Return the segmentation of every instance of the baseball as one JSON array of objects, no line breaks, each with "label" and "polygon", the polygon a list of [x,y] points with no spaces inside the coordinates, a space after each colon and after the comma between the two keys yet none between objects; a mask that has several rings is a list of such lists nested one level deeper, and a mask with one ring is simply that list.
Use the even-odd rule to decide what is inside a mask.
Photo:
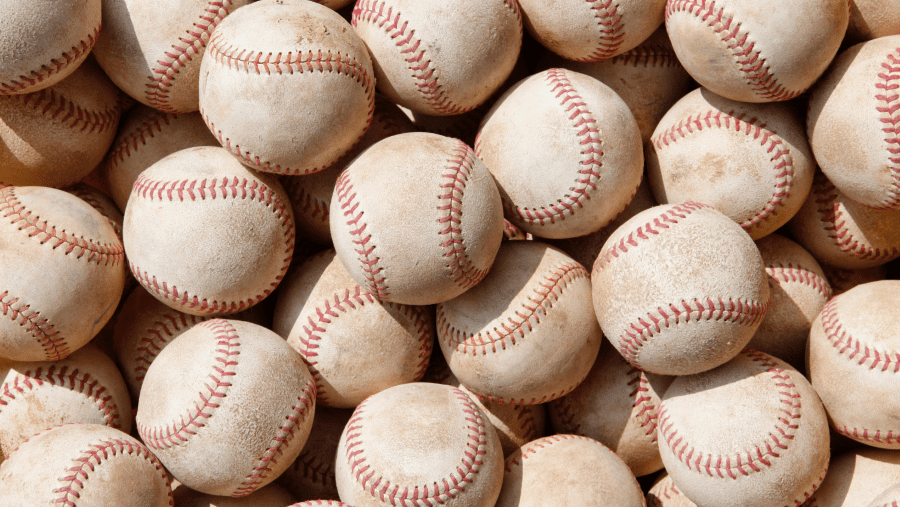
[{"label": "baseball", "polygon": [[649,490],[646,497],[648,507],[696,507],[696,505],[681,493],[668,474],[663,471]]},{"label": "baseball", "polygon": [[335,474],[335,463],[340,437],[354,410],[349,409],[336,409],[317,405],[309,437],[300,454],[294,461],[275,481],[284,487],[300,500],[339,499]]},{"label": "baseball", "polygon": [[853,450],[834,456],[830,463],[828,473],[815,494],[807,502],[803,507],[849,507],[866,506],[876,498],[884,489],[900,482],[900,454],[895,451],[878,449],[862,446]]},{"label": "baseball", "polygon": [[767,102],[788,100],[802,94],[820,77],[836,54],[848,25],[850,0],[764,0],[752,2],[737,0],[666,0],[665,25],[679,60],[694,79],[704,87],[724,97],[743,102]]},{"label": "baseball", "polygon": [[500,441],[504,456],[508,456],[527,443],[543,436],[546,419],[546,412],[543,404],[524,405],[511,405],[482,399],[462,385],[457,385],[459,389],[469,395],[473,402],[488,419],[495,430]]},{"label": "baseball", "polygon": [[849,25],[847,33],[847,40],[861,42],[883,37],[900,34],[900,19],[893,15],[900,6],[899,0],[852,0]]},{"label": "baseball", "polygon": [[867,507],[895,507],[900,504],[900,482],[894,486],[887,489],[868,505]]},{"label": "baseball", "polygon": [[821,266],[832,289],[832,295],[837,295],[845,292],[858,285],[862,284],[887,279],[887,267],[883,265],[867,268],[850,270],[850,269],[835,268],[827,265]]},{"label": "baseball", "polygon": [[179,487],[174,493],[175,506],[180,507],[284,507],[293,505],[295,498],[292,494],[276,484],[270,484],[245,497],[237,498],[217,496],[195,491],[183,486]]},{"label": "baseball", "polygon": [[244,7],[221,22],[212,33],[200,68],[199,85],[200,111],[208,127],[223,146],[249,167],[259,171],[298,175],[320,171],[334,163],[361,138],[371,122],[374,103],[374,74],[366,46],[344,19],[331,9],[307,0],[264,0]]}]

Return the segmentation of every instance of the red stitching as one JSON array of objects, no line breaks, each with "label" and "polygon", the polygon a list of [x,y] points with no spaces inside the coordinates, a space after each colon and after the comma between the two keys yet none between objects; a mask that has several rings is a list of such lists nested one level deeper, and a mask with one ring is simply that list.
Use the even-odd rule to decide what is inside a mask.
[{"label": "red stitching", "polygon": [[667,22],[670,16],[677,12],[684,12],[695,16],[720,35],[722,41],[735,59],[739,69],[755,94],[766,101],[782,101],[794,98],[805,90],[790,91],[784,88],[770,71],[765,58],[761,57],[761,52],[755,49],[755,42],[749,41],[749,34],[741,31],[741,22],[724,13],[724,8],[717,8],[715,0],[671,0],[666,5],[665,18]]},{"label": "red stitching", "polygon": [[267,476],[272,473],[272,467],[277,465],[279,457],[283,454],[283,448],[293,440],[296,428],[306,421],[311,411],[313,411],[316,399],[316,385],[309,381],[297,399],[297,403],[293,406],[290,414],[285,416],[285,421],[274,437],[273,441],[248,476],[232,494],[235,498],[249,495],[265,484],[268,484]]},{"label": "red stitching", "polygon": [[[868,366],[870,370],[878,370],[885,372],[900,373],[900,351],[892,350],[879,350],[873,345],[859,341],[852,336],[849,330],[845,329],[837,313],[837,305],[841,295],[829,299],[821,313],[822,320],[821,322],[826,339],[833,347],[839,356],[843,356],[861,366]],[[900,441],[900,434],[897,439]]]},{"label": "red stitching", "polygon": [[576,58],[572,60],[583,62],[597,62],[609,59],[620,49],[625,36],[622,15],[618,13],[618,7],[613,0],[585,0],[590,4],[599,29],[600,35],[597,46],[588,57]]},{"label": "red stitching", "polygon": [[685,498],[669,476],[667,474],[660,482],[653,486],[648,494],[648,507],[664,507],[660,500],[660,499],[671,500],[678,498]]},{"label": "red stitching", "polygon": [[887,60],[881,64],[883,71],[878,73],[878,77],[881,81],[876,83],[876,93],[875,97],[880,103],[876,110],[883,115],[879,120],[885,125],[882,129],[885,135],[890,164],[888,168],[893,181],[891,187],[887,190],[888,196],[882,204],[875,207],[879,209],[895,209],[900,207],[900,114],[896,114],[900,108],[900,92],[900,81],[900,58],[896,55],[900,52],[900,48],[895,48],[892,54],[887,54]]},{"label": "red stitching", "polygon": [[833,426],[837,432],[847,437],[858,441],[875,442],[882,444],[893,445],[900,444],[900,433],[895,433],[892,429],[885,432],[882,430],[874,430],[854,428],[850,428],[845,425],[841,427]]},{"label": "red stitching", "polygon": [[45,360],[50,361],[56,361],[66,358],[71,353],[66,338],[61,336],[55,328],[55,324],[50,324],[48,319],[42,317],[39,311],[31,311],[30,305],[20,304],[20,298],[11,296],[8,291],[3,291],[0,295],[0,311],[14,322],[18,323],[20,327],[26,327],[25,332],[29,333],[43,347]]},{"label": "red stitching", "polygon": [[779,284],[792,283],[800,283],[813,288],[827,300],[831,298],[832,294],[831,288],[827,281],[815,273],[801,266],[796,266],[791,263],[785,265],[780,263],[773,265],[767,265],[765,269],[767,274],[772,281]]},{"label": "red stitching", "polygon": [[132,273],[145,289],[192,311],[210,314],[233,313],[249,308],[268,296],[281,281],[290,264],[295,244],[295,228],[289,202],[285,204],[273,189],[258,181],[251,181],[237,176],[197,180],[177,180],[173,181],[153,180],[141,173],[134,184],[132,194],[138,198],[163,201],[174,201],[216,199],[250,199],[272,208],[272,212],[281,220],[286,246],[280,273],[264,292],[242,301],[223,301],[200,299],[198,295],[192,295],[166,283],[158,281],[156,276],[143,271],[133,263],[130,263]]},{"label": "red stitching", "polygon": [[212,1],[210,0],[196,22],[192,23],[192,28],[185,31],[187,35],[179,37],[177,43],[170,45],[171,49],[164,51],[165,58],[157,61],[157,65],[153,67],[148,78],[150,82],[146,85],[145,96],[148,105],[165,112],[176,112],[170,104],[170,95],[176,79],[184,66],[195,57],[203,55],[205,46],[215,28],[230,12],[231,0]]},{"label": "red stitching", "polygon": [[83,236],[77,236],[62,229],[58,229],[29,210],[15,196],[17,187],[6,187],[0,191],[0,218],[4,219],[31,238],[35,238],[40,244],[48,244],[53,250],[62,247],[65,255],[73,254],[76,259],[81,259],[86,256],[85,261],[107,266],[115,266],[124,261],[125,253],[121,242],[111,245],[98,243]]},{"label": "red stitching", "polygon": [[785,205],[785,201],[790,195],[792,180],[794,176],[794,163],[790,149],[778,134],[754,117],[747,118],[745,113],[736,114],[732,111],[727,112],[712,110],[692,115],[675,123],[652,140],[657,151],[687,137],[687,135],[713,128],[718,128],[743,133],[759,143],[769,153],[776,179],[772,197],[762,210],[754,217],[739,224],[747,231],[760,227],[771,218],[778,215],[778,208]]},{"label": "red stitching", "polygon": [[652,67],[679,67],[680,63],[671,48],[663,44],[642,44],[629,51],[613,57],[608,60],[610,64],[617,64],[625,66],[637,67],[641,66],[645,68]]},{"label": "red stitching", "polygon": [[115,203],[102,201],[106,196],[99,191],[84,183],[78,183],[66,189],[67,193],[68,192],[84,201],[101,214],[113,228],[120,242],[122,241],[123,236],[121,218],[121,213],[119,220],[114,220],[107,211],[115,210],[115,213],[119,211]]},{"label": "red stitching", "polygon": [[209,317],[201,317],[180,312],[176,313],[164,313],[145,330],[145,334],[138,339],[138,346],[135,350],[140,353],[134,360],[135,364],[133,371],[136,382],[141,385],[147,370],[152,362],[164,347],[168,345],[176,333],[181,332],[209,319]]},{"label": "red stitching", "polygon": [[380,502],[403,507],[432,507],[443,504],[459,495],[468,484],[475,481],[475,475],[480,471],[487,445],[486,427],[480,411],[468,395],[456,388],[450,387],[466,416],[468,435],[467,449],[456,468],[449,472],[447,476],[428,484],[411,488],[396,484],[383,477],[366,462],[365,449],[360,430],[363,426],[367,402],[362,402],[355,410],[345,429],[344,453],[351,473],[361,487]]},{"label": "red stitching", "polygon": [[319,199],[314,196],[303,187],[305,183],[304,179],[291,176],[287,176],[280,179],[289,196],[295,211],[295,216],[299,212],[309,221],[316,221],[325,224],[329,222],[330,210],[329,212],[330,203]]},{"label": "red stitching", "polygon": [[656,443],[658,438],[657,429],[658,419],[659,415],[658,410],[658,406],[648,394],[651,390],[651,386],[649,380],[644,372],[638,368],[633,367],[625,374],[630,377],[628,385],[633,387],[633,391],[628,395],[634,399],[633,408],[639,410],[633,417],[640,421],[640,426],[645,429],[645,435],[651,438],[652,442]]},{"label": "red stitching", "polygon": [[360,203],[356,201],[356,194],[353,190],[353,186],[350,180],[349,172],[345,169],[339,177],[335,186],[335,192],[341,209],[347,225],[350,229],[350,233],[353,238],[354,249],[357,253],[360,264],[360,269],[366,281],[366,289],[378,299],[383,300],[387,298],[389,294],[383,267],[379,266],[380,258],[374,255],[375,245],[370,243],[372,236],[366,233],[367,223],[361,221],[365,211],[357,211]]},{"label": "red stitching", "polygon": [[199,323],[196,327],[208,327],[215,335],[217,354],[210,368],[209,383],[204,382],[203,389],[199,391],[197,400],[192,403],[194,407],[187,410],[186,416],[182,416],[176,421],[161,427],[148,427],[137,421],[138,431],[144,443],[150,448],[156,450],[168,449],[183,444],[201,428],[205,425],[205,420],[213,416],[219,405],[219,400],[227,396],[228,389],[231,385],[230,378],[236,374],[238,356],[241,348],[240,337],[235,329],[226,319],[215,319]]},{"label": "red stitching", "polygon": [[[335,488],[336,479],[335,470],[335,456],[331,455],[324,459],[319,454],[309,451],[312,444],[310,441],[310,445],[306,446],[294,462],[290,465],[290,469],[295,473],[290,474],[295,477],[297,472],[301,473],[302,478],[327,488]],[[318,402],[318,393],[317,395],[317,404]]]},{"label": "red stitching", "polygon": [[58,479],[60,486],[52,491],[61,494],[53,503],[63,505],[67,507],[75,507],[89,477],[103,462],[124,455],[136,455],[151,462],[164,479],[168,490],[169,506],[174,506],[174,501],[170,486],[171,482],[167,473],[157,458],[141,443],[128,436],[123,436],[123,438],[105,439],[95,443],[88,444],[86,449],[80,452],[81,456],[73,459],[73,466],[64,471],[64,476]]},{"label": "red stitching", "polygon": [[114,428],[120,428],[120,417],[119,410],[107,388],[101,384],[88,373],[82,373],[76,368],[65,365],[50,364],[45,366],[39,366],[33,371],[29,370],[18,372],[11,380],[7,379],[3,384],[3,390],[0,394],[0,409],[16,399],[17,394],[24,394],[26,390],[31,390],[41,387],[46,383],[55,386],[59,386],[71,391],[80,393],[92,399],[103,416],[104,424]]},{"label": "red stitching", "polygon": [[117,127],[120,113],[120,107],[118,103],[114,106],[102,111],[89,111],[70,101],[57,90],[51,87],[34,92],[15,96],[19,100],[25,105],[30,106],[45,116],[80,132],[95,133],[99,134]]},{"label": "red stitching", "polygon": [[82,55],[89,53],[93,47],[102,28],[102,23],[93,30],[93,33],[87,34],[87,40],[82,40],[74,46],[68,51],[62,53],[59,58],[51,59],[50,64],[41,65],[40,69],[30,71],[29,76],[21,75],[17,80],[13,80],[9,82],[0,83],[0,95],[15,95],[20,93],[27,88],[35,85],[54,75],[59,73],[71,65],[79,63]]},{"label": "red stitching", "polygon": [[676,459],[686,465],[689,470],[712,477],[737,479],[739,475],[747,476],[772,465],[772,460],[778,458],[794,438],[801,418],[801,396],[796,389],[789,372],[780,367],[770,356],[750,349],[746,349],[741,353],[758,364],[771,378],[779,391],[781,406],[774,429],[764,441],[749,445],[751,449],[745,452],[726,455],[714,455],[693,447],[679,432],[667,411],[667,406],[663,403],[660,408],[659,421],[659,432]]},{"label": "red stitching", "polygon": [[[601,443],[593,439],[579,435],[565,434],[557,434],[535,440],[521,447],[508,457],[505,462],[504,469],[506,473],[510,472],[514,466],[520,466],[524,461],[536,455],[538,451],[549,447],[555,444],[572,440],[580,440],[601,446],[604,449],[609,449]],[[611,454],[615,454],[610,451]]]},{"label": "red stitching", "polygon": [[177,115],[158,111],[154,111],[148,118],[135,129],[131,131],[115,145],[111,148],[104,162],[104,167],[106,174],[110,174],[113,170],[127,158],[137,152],[140,147],[145,146],[156,133],[161,133],[164,127],[170,125],[171,121],[177,118]]},{"label": "red stitching", "polygon": [[[357,61],[354,57],[336,52],[319,50],[306,52],[266,53],[237,48],[222,39],[221,32],[215,32],[210,40],[204,58],[212,58],[217,63],[237,72],[264,74],[288,74],[314,72],[335,72],[344,74],[362,85],[368,98],[369,108],[366,125],[356,142],[363,137],[371,123],[374,111],[374,82],[363,64]],[[303,170],[286,167],[266,161],[235,144],[219,130],[201,107],[200,112],[209,129],[224,147],[240,158],[247,165],[257,170],[282,174],[301,175],[319,172],[327,168],[326,166]]]},{"label": "red stitching", "polygon": [[811,195],[815,196],[815,205],[828,237],[841,252],[861,260],[882,260],[889,261],[900,256],[900,248],[895,246],[888,249],[874,248],[864,243],[868,238],[856,238],[847,227],[844,211],[843,199],[838,201],[839,192],[823,173],[817,171],[815,175]]}]

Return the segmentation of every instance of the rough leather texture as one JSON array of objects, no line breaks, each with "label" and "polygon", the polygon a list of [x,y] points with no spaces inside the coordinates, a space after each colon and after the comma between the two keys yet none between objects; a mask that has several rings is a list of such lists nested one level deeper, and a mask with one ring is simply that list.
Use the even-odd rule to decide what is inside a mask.
[{"label": "rough leather texture", "polygon": [[664,465],[680,491],[700,507],[799,505],[812,494],[825,476],[829,458],[829,434],[827,418],[821,401],[805,377],[786,363],[766,354],[747,349],[726,364],[707,372],[676,378],[664,395],[659,414],[659,448]]},{"label": "rough leather texture", "polygon": [[0,494],[4,507],[29,507],[49,505],[72,505],[98,507],[119,507],[125,499],[129,505],[152,507],[173,507],[169,476],[158,459],[138,440],[116,429],[94,424],[69,424],[46,430],[24,442],[0,467]]},{"label": "rough leather texture", "polygon": [[782,104],[747,104],[724,98],[699,87],[680,99],[662,118],[646,148],[647,174],[655,199],[661,204],[685,202],[691,200],[711,205],[741,225],[755,241],[783,226],[801,207],[809,193],[816,165],[806,138],[802,122],[790,106]]},{"label": "rough leather texture", "polygon": [[274,175],[254,172],[238,162],[222,148],[199,147],[178,151],[154,164],[139,176],[125,210],[124,234],[130,269],[143,287],[168,306],[193,315],[222,315],[243,310],[256,304],[269,295],[280,282],[291,260],[294,246],[294,223],[287,194]]},{"label": "rough leather texture", "polygon": [[569,60],[590,62],[605,61],[631,50],[647,39],[662,23],[666,0],[519,0],[525,19],[525,26],[530,34],[546,48]]},{"label": "rough leather texture", "polygon": [[895,507],[900,504],[900,484],[897,484],[888,488],[866,507]]},{"label": "rough leather texture", "polygon": [[465,393],[450,386],[425,383],[415,383],[393,387],[370,397],[357,407],[341,436],[336,461],[336,481],[341,501],[356,507],[417,506],[474,507],[491,507],[495,505],[503,480],[503,456],[499,440],[491,424]]},{"label": "rough leather texture", "polygon": [[601,347],[598,357],[584,381],[570,393],[547,404],[552,426],[556,433],[581,435],[598,441],[617,454],[635,475],[639,477],[656,472],[664,467],[659,454],[657,430],[658,410],[661,397],[675,377],[646,373],[628,364],[607,341]]},{"label": "rough leather texture", "polygon": [[379,94],[375,94],[375,108],[371,125],[359,142],[339,160],[324,170],[312,174],[301,176],[284,175],[280,178],[290,198],[299,235],[322,245],[331,245],[331,241],[329,209],[335,184],[341,172],[361,153],[376,143],[393,135],[412,132],[416,130],[409,118],[395,105]]},{"label": "rough leather texture", "polygon": [[627,507],[645,507],[646,505],[640,486],[632,473],[619,457],[604,445],[592,439],[575,435],[554,435],[530,442],[506,459],[503,487],[495,507],[541,507],[551,505],[576,505],[588,507],[614,506]]},{"label": "rough leather texture", "polygon": [[353,412],[349,409],[333,409],[318,404],[309,437],[300,454],[276,481],[288,490],[300,501],[326,499],[336,500],[339,498],[335,476],[335,463],[340,437]]},{"label": "rough leather texture", "polygon": [[270,484],[245,497],[237,498],[217,496],[198,492],[182,486],[174,492],[175,507],[287,507],[297,500],[292,494],[277,484]]},{"label": "rough leather texture", "polygon": [[871,502],[888,486],[900,483],[900,454],[895,451],[869,448],[864,446],[836,456],[831,460],[828,473],[816,493],[803,507],[845,507],[866,506]]},{"label": "rough leather texture", "polygon": [[813,324],[809,336],[808,363],[810,379],[825,404],[832,426],[841,434],[870,446],[900,450],[900,428],[896,415],[900,409],[900,404],[893,394],[896,376],[900,371],[898,352],[900,341],[892,330],[892,324],[898,316],[900,281],[886,280],[860,285],[830,300]]},{"label": "rough leather texture", "polygon": [[773,0],[747,2],[740,0],[668,0],[666,5],[665,24],[678,58],[692,77],[705,87],[720,95],[744,102],[770,102],[790,99],[802,93],[820,77],[836,54],[848,25],[850,14],[849,0],[800,0],[788,2]]},{"label": "rough leather texture", "polygon": [[452,3],[412,0],[358,0],[353,10],[352,25],[367,46],[372,56],[378,90],[396,103],[417,112],[432,115],[454,115],[469,111],[487,100],[503,83],[512,71],[518,57],[522,42],[522,19],[518,4],[511,0],[459,0]]},{"label": "rough leather texture", "polygon": [[607,224],[624,209],[641,180],[643,161],[639,129],[628,106],[612,89],[589,76],[564,69],[551,69],[522,80],[499,98],[482,122],[475,145],[476,153],[494,177],[503,196],[505,217],[524,231],[546,238],[568,238],[593,233]]},{"label": "rough leather texture", "polygon": [[0,95],[31,93],[53,85],[71,74],[81,65],[95,44],[101,28],[101,0],[38,0],[25,2],[10,2],[4,5],[4,14],[0,22],[0,89]]},{"label": "rough leather texture", "polygon": [[856,286],[866,283],[887,279],[887,269],[885,265],[881,265],[869,268],[857,269],[852,270],[833,267],[823,263],[821,266],[832,288],[832,295],[838,295],[846,292]]},{"label": "rough leather texture", "polygon": [[876,209],[854,201],[834,186],[822,172],[816,171],[814,182],[806,201],[787,226],[792,237],[815,257],[820,263],[843,269],[855,270],[876,267],[900,257],[900,210]]},{"label": "rough leather texture", "polygon": [[503,219],[500,195],[490,174],[471,149],[458,140],[427,133],[410,133],[393,136],[373,145],[350,164],[337,181],[329,210],[331,234],[338,257],[358,284],[374,293],[381,300],[405,304],[428,305],[452,299],[481,281],[493,262],[503,236]]},{"label": "rough leather texture", "polygon": [[546,411],[543,404],[527,405],[510,405],[481,399],[462,385],[458,385],[459,389],[469,395],[472,400],[488,418],[498,435],[504,455],[508,456],[527,443],[543,436],[546,418]]},{"label": "rough leather texture", "polygon": [[218,141],[212,136],[199,113],[167,113],[142,105],[137,105],[129,111],[122,121],[121,127],[101,166],[102,175],[108,181],[110,194],[115,201],[120,210],[124,210],[136,179],[140,173],[164,157],[183,149],[199,146],[220,146]]},{"label": "rough leather texture", "polygon": [[199,70],[212,32],[223,19],[239,7],[249,4],[251,0],[170,0],[164,3],[148,3],[137,0],[102,0],[103,29],[93,52],[100,64],[116,85],[131,97],[139,102],[165,112],[190,112],[198,110],[198,82]]},{"label": "rough leather texture", "polygon": [[762,320],[769,302],[769,290],[763,262],[756,246],[744,230],[728,217],[710,206],[698,202],[658,206],[639,213],[617,229],[606,242],[594,265],[591,279],[594,309],[605,336],[631,364],[653,373],[669,375],[686,375],[711,369],[726,362],[737,354],[751,338]]},{"label": "rough leather texture", "polygon": [[329,8],[304,0],[265,0],[243,7],[219,25],[211,37],[200,69],[199,84],[200,110],[209,128],[220,142],[244,163],[255,170],[298,175],[320,171],[334,163],[362,137],[372,119],[375,86],[372,65],[364,43],[342,17]]},{"label": "rough leather texture", "polygon": [[503,243],[490,272],[483,282],[464,294],[436,307],[438,340],[442,352],[450,368],[461,383],[482,399],[507,404],[537,404],[557,398],[571,391],[585,378],[597,355],[602,337],[599,326],[591,311],[590,280],[586,269],[559,250],[537,241],[511,241]]},{"label": "rough leather texture", "polygon": [[678,490],[671,478],[666,472],[663,471],[651,487],[646,496],[646,499],[648,507],[697,507],[694,503]]},{"label": "rough leather texture", "polygon": [[287,279],[278,294],[272,329],[302,356],[316,382],[318,405],[339,408],[354,408],[367,397],[393,386],[420,380],[427,367],[434,341],[434,318],[431,308],[378,301],[374,295],[356,283],[337,258],[334,250],[330,249],[311,258],[297,268]]},{"label": "rough leather texture", "polygon": [[48,88],[28,94],[5,96],[0,92],[0,180],[9,185],[35,185],[62,188],[73,184],[85,177],[101,162],[115,136],[121,110],[120,96],[118,90],[91,58],[65,79]]},{"label": "rough leather texture", "polygon": [[896,87],[900,74],[900,34],[852,46],[840,54],[828,71],[812,90],[808,105],[807,128],[810,143],[819,166],[833,184],[851,199],[872,207],[887,209],[900,209],[900,117],[897,111],[900,100]]},{"label": "rough leather texture", "polygon": [[84,201],[64,191],[41,187],[6,187],[0,191],[0,338],[0,357],[22,361],[52,361],[64,358],[91,340],[112,316],[121,297],[125,278],[124,250],[111,225],[101,214]]},{"label": "rough leather texture", "polygon": [[851,11],[849,25],[847,33],[847,40],[855,42],[862,42],[882,37],[900,34],[900,20],[894,15],[900,7],[900,3],[896,0],[854,0],[851,4]]},{"label": "rough leather texture", "polygon": [[148,370],[141,392],[136,419],[140,437],[182,484],[197,491],[222,496],[246,496],[277,478],[299,454],[309,435],[314,414],[315,384],[301,358],[276,334],[258,325],[235,320],[215,319],[199,324],[170,343],[159,355]]}]

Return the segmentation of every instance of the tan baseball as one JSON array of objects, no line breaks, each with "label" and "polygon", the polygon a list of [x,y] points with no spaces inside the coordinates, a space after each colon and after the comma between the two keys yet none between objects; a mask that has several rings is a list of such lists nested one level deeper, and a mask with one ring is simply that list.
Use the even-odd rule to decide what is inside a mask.
[{"label": "tan baseball", "polygon": [[334,163],[362,137],[372,119],[375,86],[372,65],[366,46],[343,18],[331,9],[307,0],[262,0],[242,8],[221,22],[213,32],[200,67],[199,86],[200,111],[209,129],[226,149],[248,166],[259,171],[298,175],[319,172]]},{"label": "tan baseball", "polygon": [[339,499],[335,475],[336,458],[340,437],[353,412],[351,409],[339,409],[317,406],[309,437],[299,456],[279,477],[276,482],[286,488],[299,500]]},{"label": "tan baseball", "polygon": [[524,445],[543,436],[546,418],[546,411],[543,404],[525,405],[514,405],[479,399],[477,395],[459,384],[459,389],[469,395],[473,402],[487,417],[499,437],[504,456],[508,456]]},{"label": "tan baseball", "polygon": [[827,417],[818,396],[804,376],[784,362],[762,353],[746,349],[728,363],[709,371],[695,375],[677,377],[665,393],[659,411],[659,447],[664,466],[680,491],[700,507],[799,505],[809,498],[823,479],[828,468],[829,452],[829,435]]},{"label": "tan baseball", "polygon": [[869,504],[867,507],[895,507],[900,505],[900,481],[895,485],[888,488]]},{"label": "tan baseball", "polygon": [[851,4],[851,10],[849,26],[847,32],[848,41],[862,42],[882,37],[900,34],[900,21],[893,14],[900,6],[899,0],[854,0]]},{"label": "tan baseball", "polygon": [[141,438],[172,474],[187,487],[201,492],[224,496],[245,497],[277,478],[299,454],[310,432],[315,406],[315,384],[300,357],[276,333],[257,325],[236,320],[214,319],[196,325],[162,350],[147,372],[139,399],[136,421]]},{"label": "tan baseball", "polygon": [[245,497],[237,498],[225,497],[198,492],[185,487],[179,487],[174,493],[175,506],[180,507],[286,507],[293,504],[296,499],[292,494],[277,484],[270,484]]},{"label": "tan baseball", "polygon": [[869,268],[857,269],[852,270],[832,267],[826,264],[821,266],[832,289],[832,295],[838,295],[846,292],[856,286],[862,284],[887,279],[887,266],[881,265]]},{"label": "tan baseball", "polygon": [[767,102],[788,100],[806,91],[826,69],[838,50],[849,22],[850,0],[797,0],[789,2],[774,0],[747,2],[739,0],[666,0],[665,24],[678,58],[688,71],[701,85],[722,96],[744,102]]},{"label": "tan baseball", "polygon": [[21,1],[14,0],[4,2],[2,19],[0,19],[0,95],[31,93],[53,85],[71,74],[82,64],[94,46],[101,29],[101,0],[73,0],[61,2],[56,0],[37,0]]},{"label": "tan baseball", "polygon": [[628,106],[612,89],[589,76],[558,68],[536,74],[520,82],[499,98],[482,122],[475,145],[476,153],[494,177],[500,189],[506,217],[518,227],[539,237],[554,238],[570,238],[595,232],[615,218],[626,206],[641,180],[644,162],[639,129]]},{"label": "tan baseball", "polygon": [[863,446],[835,456],[831,460],[828,473],[816,492],[803,507],[850,507],[865,506],[876,498],[884,489],[900,482],[900,453],[891,450],[877,449]]},{"label": "tan baseball", "polygon": [[646,498],[648,507],[696,507],[696,504],[691,501],[680,491],[666,472],[662,472],[647,493]]}]

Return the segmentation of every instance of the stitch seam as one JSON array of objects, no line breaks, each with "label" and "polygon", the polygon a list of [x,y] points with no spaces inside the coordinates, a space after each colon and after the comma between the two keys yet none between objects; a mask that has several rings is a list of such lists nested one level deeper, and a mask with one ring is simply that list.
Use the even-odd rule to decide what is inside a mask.
[{"label": "stitch seam", "polygon": [[599,62],[613,57],[620,49],[625,36],[622,15],[618,13],[618,7],[613,0],[586,0],[590,6],[596,21],[599,32],[599,39],[595,48],[588,57],[573,59],[580,62]]},{"label": "stitch seam", "polygon": [[49,319],[43,318],[39,311],[31,311],[31,306],[27,304],[20,304],[20,298],[12,297],[8,291],[3,291],[0,295],[0,311],[14,322],[18,323],[20,327],[26,327],[25,332],[29,333],[43,348],[45,359],[49,361],[54,361],[66,358],[70,353],[69,346],[65,337],[60,336],[59,332],[55,328],[55,324],[49,323]]},{"label": "stitch seam", "polygon": [[112,147],[107,156],[104,165],[107,175],[111,172],[127,159],[137,152],[141,146],[145,146],[156,133],[161,133],[164,127],[170,125],[171,121],[179,116],[178,115],[159,111],[154,111],[149,117],[134,130],[129,133]]},{"label": "stitch seam", "polygon": [[102,22],[94,29],[92,33],[88,33],[87,39],[79,42],[68,51],[62,53],[59,58],[50,59],[50,65],[45,64],[41,66],[39,70],[33,70],[29,72],[30,76],[20,75],[18,79],[7,82],[0,83],[0,95],[13,95],[21,93],[22,90],[41,82],[55,74],[59,74],[62,70],[75,63],[85,54],[89,53],[95,44],[102,27]]},{"label": "stitch seam", "polygon": [[360,205],[356,198],[356,193],[350,180],[349,171],[345,169],[338,178],[335,187],[336,196],[349,230],[360,265],[360,269],[366,283],[366,289],[379,300],[384,300],[390,295],[386,281],[385,268],[379,265],[380,257],[373,254],[376,246],[372,240],[372,235],[366,233],[367,224],[361,221],[365,213],[361,210],[357,211]]},{"label": "stitch seam", "polygon": [[605,449],[607,448],[597,441],[581,435],[563,434],[557,434],[538,439],[523,446],[512,454],[507,459],[504,464],[504,473],[511,472],[513,466],[518,466],[522,465],[524,461],[532,457],[540,450],[555,444],[571,440],[580,440],[599,445]]},{"label": "stitch seam", "polygon": [[780,285],[790,283],[800,283],[812,288],[827,300],[831,298],[832,292],[830,285],[827,281],[817,274],[801,266],[790,263],[786,265],[780,263],[766,266],[765,270],[771,281]]},{"label": "stitch seam", "polygon": [[[66,189],[68,192],[84,201],[102,215],[113,228],[118,239],[121,243],[123,237],[121,225],[112,219],[109,215],[107,205],[98,199],[93,188],[83,183],[80,183]],[[110,205],[118,211],[114,203]]]},{"label": "stitch seam", "polygon": [[662,44],[655,44],[651,45],[641,45],[633,49],[619,55],[615,56],[608,60],[612,64],[619,64],[625,66],[637,67],[641,66],[645,68],[656,67],[676,67],[680,66],[676,56],[669,48]]},{"label": "stitch seam", "polygon": [[627,385],[634,387],[629,396],[634,399],[633,408],[638,412],[632,416],[638,420],[641,426],[645,431],[645,435],[650,438],[652,442],[656,443],[658,439],[657,426],[659,414],[658,411],[658,404],[653,402],[652,397],[648,394],[652,391],[649,380],[644,372],[638,368],[632,367],[626,374],[629,378]]},{"label": "stitch seam", "polygon": [[138,383],[142,383],[147,370],[152,362],[161,351],[172,339],[177,332],[182,332],[209,318],[179,312],[178,314],[168,313],[163,314],[145,329],[144,334],[138,341],[139,347],[135,348],[139,354],[135,357],[133,370],[134,378]]},{"label": "stitch seam", "polygon": [[110,129],[114,129],[118,126],[119,110],[118,104],[103,111],[89,111],[69,100],[55,89],[51,87],[34,92],[15,96],[19,100],[26,106],[30,106],[44,116],[77,131],[100,134]]},{"label": "stitch seam", "polygon": [[[900,373],[900,351],[894,350],[881,350],[873,345],[854,338],[849,330],[844,328],[838,315],[837,304],[841,297],[839,294],[827,302],[821,313],[821,323],[826,340],[831,344],[837,354],[861,366],[868,366],[869,370],[878,370],[885,372]],[[900,434],[896,437],[900,442]]]},{"label": "stitch seam", "polygon": [[882,129],[885,136],[884,142],[887,146],[888,158],[888,168],[892,181],[891,186],[886,190],[887,196],[876,208],[881,209],[895,209],[900,207],[900,115],[896,114],[900,106],[898,90],[900,90],[900,61],[896,53],[900,53],[900,48],[896,48],[893,52],[887,55],[887,61],[881,64],[883,71],[876,75],[881,81],[876,83],[876,92],[875,97],[879,103],[877,110],[883,116],[878,120],[885,125]]}]

